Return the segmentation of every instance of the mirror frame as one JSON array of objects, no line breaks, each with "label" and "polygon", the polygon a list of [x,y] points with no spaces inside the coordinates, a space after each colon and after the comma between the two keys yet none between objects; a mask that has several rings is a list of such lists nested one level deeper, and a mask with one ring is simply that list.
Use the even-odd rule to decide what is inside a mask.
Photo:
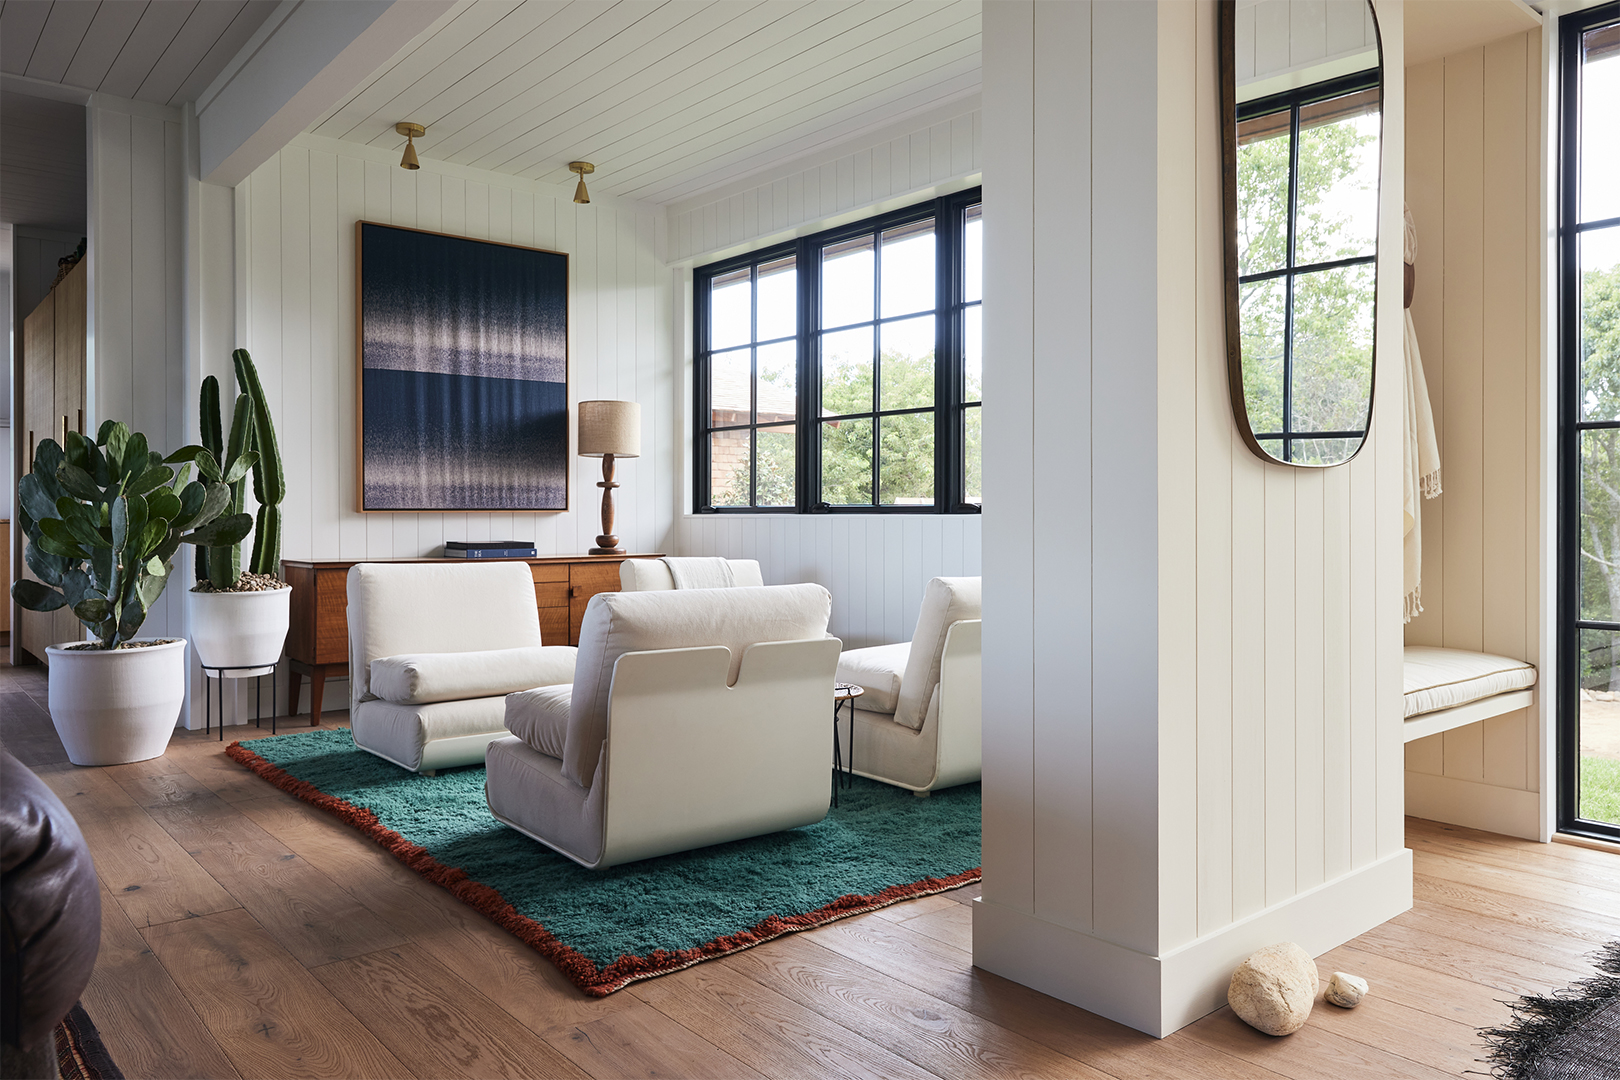
[{"label": "mirror frame", "polygon": [[[1238,306],[1239,286],[1237,220],[1237,116],[1235,57],[1236,0],[1217,0],[1217,30],[1216,34],[1221,143],[1223,250],[1223,302],[1228,384],[1234,418],[1241,436],[1251,452],[1268,464],[1301,469],[1325,469],[1347,464],[1358,456],[1370,441],[1377,384],[1379,308],[1379,259],[1382,243],[1381,230],[1375,222],[1373,326],[1367,411],[1361,442],[1350,456],[1330,464],[1283,461],[1266,452],[1255,437],[1246,407],[1241,358],[1241,337]],[[1382,173],[1385,155],[1386,60],[1376,6],[1371,0],[1364,0],[1371,14],[1378,57],[1379,124],[1377,214],[1381,223],[1383,212]]]}]

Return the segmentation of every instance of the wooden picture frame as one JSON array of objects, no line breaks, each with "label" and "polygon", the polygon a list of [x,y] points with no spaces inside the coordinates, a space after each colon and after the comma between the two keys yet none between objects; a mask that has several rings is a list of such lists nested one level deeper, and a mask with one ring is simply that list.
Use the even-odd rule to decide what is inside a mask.
[{"label": "wooden picture frame", "polygon": [[563,512],[569,509],[569,426],[568,374],[569,256],[564,253],[365,221],[356,221],[357,499],[359,512]]}]

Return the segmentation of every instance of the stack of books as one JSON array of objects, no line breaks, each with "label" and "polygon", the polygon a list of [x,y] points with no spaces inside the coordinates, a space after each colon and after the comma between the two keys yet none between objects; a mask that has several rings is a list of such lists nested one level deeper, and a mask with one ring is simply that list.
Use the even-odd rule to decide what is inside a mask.
[{"label": "stack of books", "polygon": [[501,541],[473,542],[448,541],[444,544],[444,557],[474,559],[513,558],[535,558],[538,552],[532,543],[515,540]]}]

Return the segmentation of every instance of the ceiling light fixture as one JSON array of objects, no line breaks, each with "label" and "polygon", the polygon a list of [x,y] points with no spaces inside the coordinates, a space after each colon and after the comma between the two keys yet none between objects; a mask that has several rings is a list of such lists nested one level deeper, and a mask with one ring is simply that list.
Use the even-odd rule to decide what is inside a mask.
[{"label": "ceiling light fixture", "polygon": [[421,167],[412,140],[416,137],[421,137],[425,135],[425,127],[419,124],[408,122],[400,122],[395,125],[396,132],[407,137],[407,143],[400,164],[401,168],[414,171]]},{"label": "ceiling light fixture", "polygon": [[580,175],[580,179],[573,200],[577,204],[589,204],[590,198],[583,177],[594,172],[595,167],[592,163],[583,161],[573,161],[568,164],[569,170]]}]

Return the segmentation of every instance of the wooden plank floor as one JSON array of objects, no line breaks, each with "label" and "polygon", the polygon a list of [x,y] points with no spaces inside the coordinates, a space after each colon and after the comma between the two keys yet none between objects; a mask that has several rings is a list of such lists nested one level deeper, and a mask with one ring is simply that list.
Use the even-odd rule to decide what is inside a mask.
[{"label": "wooden plank floor", "polygon": [[[1161,1042],[971,967],[970,888],[894,906],[640,984],[602,1000],[586,999],[538,955],[331,818],[271,787],[224,757],[219,741],[179,732],[165,757],[133,765],[89,770],[69,765],[47,717],[43,669],[0,667],[0,739],[70,805],[91,844],[104,885],[102,951],[84,1005],[129,1077],[756,1077],[1074,1077],[1107,1078],[1442,1077],[1482,1069],[1476,1029],[1506,1020],[1505,999],[1559,987],[1590,973],[1589,952],[1620,935],[1620,856],[1571,846],[1535,844],[1409,819],[1416,871],[1414,910],[1318,959],[1323,973],[1343,969],[1369,978],[1372,995],[1353,1013],[1319,1004],[1303,1032],[1277,1040],[1248,1029],[1225,1008]],[[252,739],[265,732],[234,727],[226,738]]]}]

